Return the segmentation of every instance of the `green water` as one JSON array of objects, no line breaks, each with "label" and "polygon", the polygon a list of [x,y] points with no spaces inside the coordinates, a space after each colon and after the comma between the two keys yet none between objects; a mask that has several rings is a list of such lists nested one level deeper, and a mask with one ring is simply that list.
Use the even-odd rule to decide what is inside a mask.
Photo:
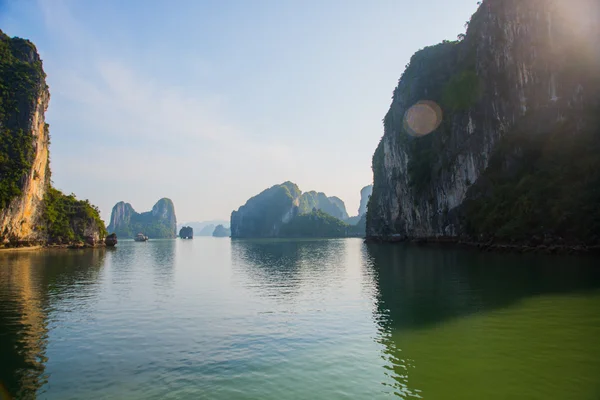
[{"label": "green water", "polygon": [[389,398],[466,399],[600,399],[600,262],[592,258],[503,255],[448,249],[365,244],[360,240],[232,241],[228,239],[198,238],[190,241],[171,240],[142,242],[120,241],[117,249],[0,253],[0,382],[12,398],[73,399],[368,399]]}]

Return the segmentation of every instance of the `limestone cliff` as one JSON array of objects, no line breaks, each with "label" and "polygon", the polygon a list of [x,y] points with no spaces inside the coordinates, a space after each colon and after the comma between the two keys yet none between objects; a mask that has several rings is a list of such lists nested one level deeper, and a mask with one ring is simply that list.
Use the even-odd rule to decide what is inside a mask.
[{"label": "limestone cliff", "polygon": [[506,239],[535,234],[557,234],[577,237],[590,236],[595,232],[570,229],[583,223],[585,209],[591,219],[600,218],[592,205],[600,199],[594,188],[599,183],[597,174],[598,158],[590,149],[597,149],[599,97],[598,71],[600,66],[600,4],[591,0],[484,0],[470,21],[464,41],[444,43],[423,49],[414,55],[394,91],[392,104],[384,120],[384,134],[373,158],[374,186],[367,213],[367,235],[375,239],[447,236],[493,237],[500,233]]},{"label": "limestone cliff", "polygon": [[373,191],[373,185],[369,185],[362,188],[360,194],[361,195],[360,204],[358,211],[358,216],[360,217],[366,214],[367,210],[367,205],[371,195]]},{"label": "limestone cliff", "polygon": [[0,233],[5,238],[15,238],[19,240],[32,241],[43,239],[43,233],[35,229],[41,216],[43,199],[50,181],[48,149],[49,143],[49,134],[45,121],[45,112],[48,107],[50,96],[42,68],[42,63],[33,44],[26,40],[15,38],[11,39],[0,31],[0,86],[2,98],[0,102],[0,135],[1,133],[0,174],[2,181],[0,212]]},{"label": "limestone cliff", "polygon": [[[86,201],[79,202],[72,196],[66,196],[50,187],[49,144],[49,129],[45,121],[45,112],[48,108],[50,96],[41,60],[34,45],[29,41],[18,38],[10,38],[0,30],[0,238],[4,242],[30,242],[67,241],[84,240],[88,235],[97,239],[103,235],[104,227],[97,210]],[[68,210],[64,207],[67,203],[78,208]]]},{"label": "limestone cliff", "polygon": [[175,238],[177,235],[177,225],[175,211],[173,202],[167,198],[162,198],[153,207],[151,211],[141,213],[137,213],[130,204],[121,201],[114,206],[112,210],[108,231],[112,233],[116,233],[118,237],[132,238],[139,233],[142,233],[150,238]]},{"label": "limestone cliff", "polygon": [[339,198],[334,196],[329,198],[325,193],[313,191],[302,193],[299,199],[300,213],[309,213],[315,208],[328,214],[336,218],[343,220],[348,218],[348,214],[346,210],[344,202]]},{"label": "limestone cliff", "polygon": [[299,213],[299,199],[301,192],[297,185],[291,182],[286,182],[279,185],[275,185],[268,189],[251,198],[242,206],[237,211],[233,211],[231,215],[231,238],[257,237],[274,237],[278,236],[281,226],[290,220]]}]

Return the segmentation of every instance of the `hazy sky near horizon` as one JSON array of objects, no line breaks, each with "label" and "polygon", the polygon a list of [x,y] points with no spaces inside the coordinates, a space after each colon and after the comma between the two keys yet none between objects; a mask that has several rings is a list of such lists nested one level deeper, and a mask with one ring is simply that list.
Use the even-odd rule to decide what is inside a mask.
[{"label": "hazy sky near horizon", "polygon": [[0,0],[0,27],[7,35],[27,38],[35,43],[42,57],[52,97],[46,120],[50,124],[52,181],[58,188],[98,205],[107,222],[113,205],[123,199],[140,212],[149,210],[159,198],[168,197],[174,200],[178,222],[229,218],[231,212],[263,189],[290,179],[304,191],[315,190],[343,199],[351,216],[357,213],[360,189],[372,182],[371,157],[383,132],[382,120],[390,104],[393,89],[413,53],[424,46],[455,39],[477,7],[475,0],[371,0],[294,0],[154,1]]}]

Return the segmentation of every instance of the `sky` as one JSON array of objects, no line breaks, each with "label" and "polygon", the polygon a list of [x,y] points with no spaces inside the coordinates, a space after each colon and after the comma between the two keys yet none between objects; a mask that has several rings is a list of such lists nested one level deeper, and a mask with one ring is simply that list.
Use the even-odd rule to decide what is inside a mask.
[{"label": "sky", "polygon": [[103,219],[108,222],[113,205],[119,201],[129,202],[139,212],[150,210],[157,200],[166,196],[174,201],[178,222],[225,219],[254,195],[275,184],[292,180],[302,191],[317,190],[345,201],[350,216],[357,214],[361,188],[372,183],[371,157],[383,133],[382,120],[389,107],[393,90],[412,54],[423,47],[456,38],[478,6],[474,0],[213,0],[127,0],[0,0],[0,27],[8,35],[26,38],[35,43],[43,61],[52,98],[45,118],[50,125],[52,181],[57,188],[98,205]]}]

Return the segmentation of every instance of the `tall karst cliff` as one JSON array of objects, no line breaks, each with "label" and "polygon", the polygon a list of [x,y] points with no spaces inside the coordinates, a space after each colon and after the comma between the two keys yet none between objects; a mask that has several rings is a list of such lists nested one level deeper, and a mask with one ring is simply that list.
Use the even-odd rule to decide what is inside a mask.
[{"label": "tall karst cliff", "polygon": [[414,55],[394,91],[391,107],[384,119],[384,134],[373,157],[374,189],[368,206],[367,235],[372,238],[392,239],[443,236],[462,236],[478,239],[524,240],[539,235],[574,241],[597,241],[600,234],[600,171],[599,89],[600,67],[600,2],[592,0],[484,0],[471,18],[465,38],[457,42],[447,42],[421,50]]},{"label": "tall karst cliff", "polygon": [[358,211],[358,216],[360,217],[366,214],[367,210],[367,207],[368,203],[373,191],[373,185],[369,185],[362,188],[360,194],[361,196],[360,203]]},{"label": "tall karst cliff", "polygon": [[112,209],[110,222],[107,231],[116,233],[118,236],[132,238],[140,232],[151,238],[175,238],[177,235],[177,225],[175,211],[173,202],[167,198],[162,198],[153,207],[151,211],[141,213],[137,213],[129,203],[121,202],[117,203]]},{"label": "tall karst cliff", "polygon": [[50,96],[41,60],[34,45],[27,40],[9,37],[0,30],[0,238],[4,243],[15,242],[66,242],[85,239],[88,235],[98,239],[104,234],[104,225],[99,217],[98,210],[86,201],[78,201],[72,196],[66,196],[50,186],[49,143],[49,128],[45,121],[45,112],[48,108]]},{"label": "tall karst cliff", "polygon": [[50,96],[41,61],[34,46],[28,41],[16,38],[12,39],[0,32],[0,89],[1,93],[0,110],[0,174],[1,178],[0,189],[0,228],[4,237],[17,237],[23,240],[34,240],[40,237],[40,233],[35,228],[42,212],[43,199],[50,181],[48,149],[49,135],[44,115],[49,103]]}]

